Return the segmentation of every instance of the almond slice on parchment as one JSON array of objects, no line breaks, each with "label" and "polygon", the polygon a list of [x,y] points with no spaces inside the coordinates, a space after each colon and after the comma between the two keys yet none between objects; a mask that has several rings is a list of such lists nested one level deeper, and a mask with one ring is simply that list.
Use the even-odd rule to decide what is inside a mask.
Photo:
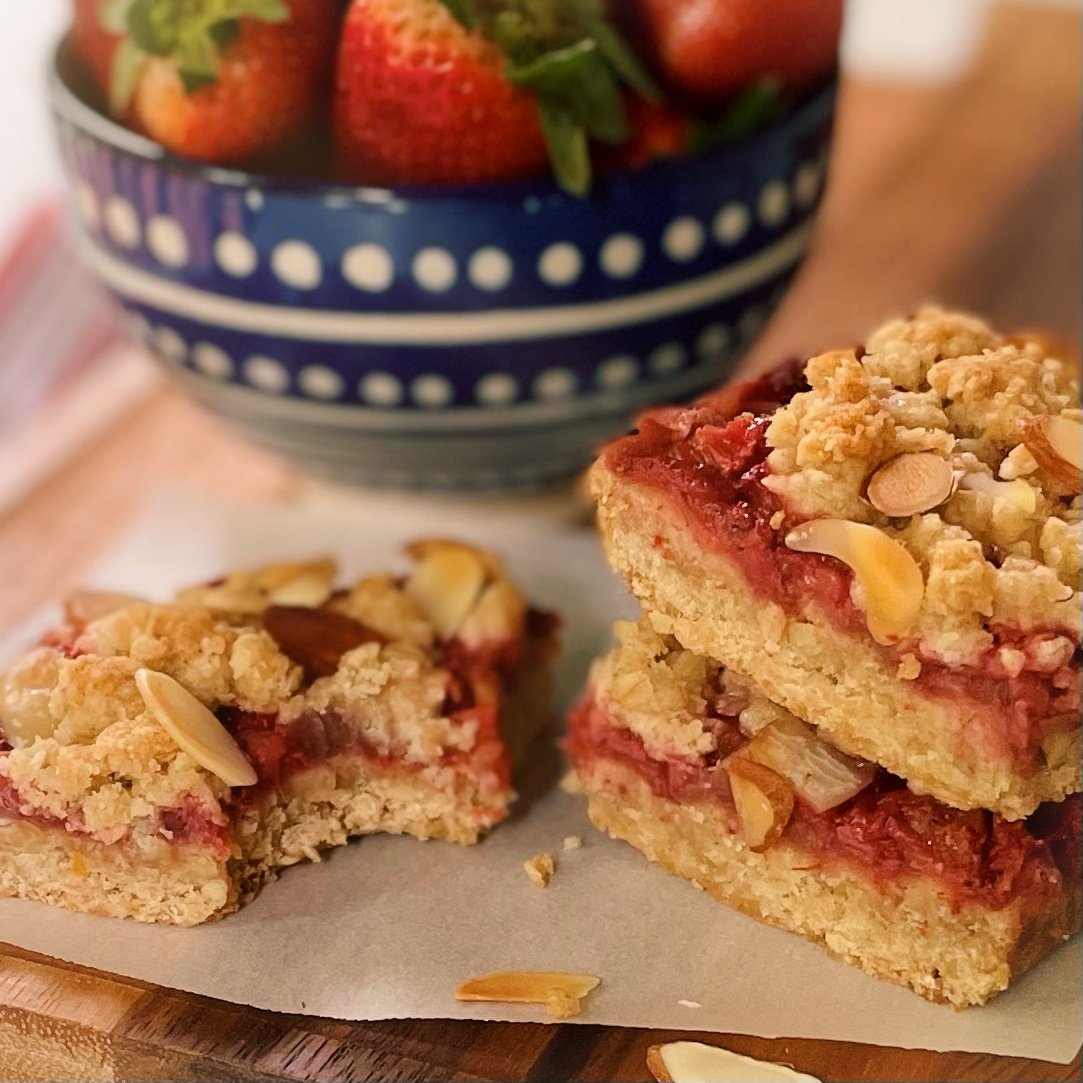
[{"label": "almond slice on parchment", "polygon": [[659,1083],[788,1083],[819,1083],[818,1078],[797,1072],[783,1065],[758,1060],[735,1053],[723,1048],[697,1042],[679,1041],[649,1047],[647,1054],[647,1068]]},{"label": "almond slice on parchment", "polygon": [[467,980],[455,992],[458,1001],[542,1004],[555,1018],[567,1018],[579,1013],[582,1001],[600,984],[600,978],[594,975],[565,972],[510,971],[494,973]]},{"label": "almond slice on parchment", "polygon": [[867,626],[874,639],[883,644],[893,643],[911,632],[919,615],[924,595],[924,580],[920,567],[905,547],[876,527],[847,520],[827,518],[807,521],[789,533],[785,539],[786,547],[796,551],[834,557],[850,567],[864,593]]},{"label": "almond slice on parchment", "polygon": [[135,674],[136,685],[149,711],[181,749],[231,787],[251,786],[257,782],[256,770],[233,738],[210,710],[190,692],[168,675],[142,667]]}]

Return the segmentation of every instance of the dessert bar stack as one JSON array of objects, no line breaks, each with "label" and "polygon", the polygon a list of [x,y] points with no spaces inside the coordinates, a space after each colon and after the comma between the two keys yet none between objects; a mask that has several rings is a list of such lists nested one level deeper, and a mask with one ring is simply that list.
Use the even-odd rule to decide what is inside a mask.
[{"label": "dessert bar stack", "polygon": [[344,589],[334,589],[335,565],[330,560],[277,564],[185,590],[167,605],[119,595],[81,594],[67,600],[65,623],[0,677],[0,892],[99,914],[188,926],[219,918],[240,907],[281,870],[359,835],[388,831],[469,844],[508,815],[512,768],[549,719],[549,682],[557,619],[532,609],[492,554],[453,542],[425,541],[411,546],[414,568],[407,576],[371,575]]},{"label": "dessert bar stack", "polygon": [[617,627],[618,647],[594,666],[586,696],[572,714],[568,748],[594,824],[759,920],[800,933],[867,971],[958,1007],[984,1003],[1080,927],[1081,420],[1078,369],[1037,336],[1002,336],[972,317],[929,308],[876,330],[863,349],[833,351],[710,395],[693,406],[654,410],[603,453],[591,476],[609,561],[643,604],[642,621]]}]

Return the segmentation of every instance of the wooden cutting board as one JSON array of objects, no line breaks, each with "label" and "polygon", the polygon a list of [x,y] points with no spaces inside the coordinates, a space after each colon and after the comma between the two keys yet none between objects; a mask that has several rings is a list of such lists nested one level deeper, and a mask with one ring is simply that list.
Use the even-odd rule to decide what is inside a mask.
[{"label": "wooden cutting board", "polygon": [[645,1058],[648,1045],[692,1036],[755,1057],[789,1063],[824,1080],[1067,1081],[1081,1078],[1080,1057],[1070,1065],[979,1055],[883,1049],[842,1042],[783,1040],[608,1028],[583,1024],[485,1024],[444,1021],[352,1023],[270,1013],[85,970],[13,948],[0,949],[0,1079],[34,1081],[247,1081],[252,1080],[337,1081],[462,1080],[648,1080]]},{"label": "wooden cutting board", "polygon": [[[959,84],[922,87],[856,83],[844,89],[830,191],[813,256],[752,360],[756,363],[841,342],[854,342],[877,321],[932,297],[981,311],[1002,327],[1039,326],[1077,342],[1080,336],[1080,30],[1078,14],[1001,5],[992,16],[988,41],[976,69]],[[440,1021],[360,1024],[268,1013],[80,969],[0,944],[0,1078],[26,1080],[646,1080],[646,1046],[682,1035],[579,1025],[482,1024]],[[0,523],[0,635],[44,602],[74,587],[161,476],[248,498],[280,490],[290,479],[282,467],[244,445],[173,392],[165,392],[61,471]],[[1081,1078],[1080,1057],[1067,1066],[989,1056],[881,1049],[847,1043],[706,1036],[743,1054],[789,1063],[824,1080],[1067,1081]]]}]

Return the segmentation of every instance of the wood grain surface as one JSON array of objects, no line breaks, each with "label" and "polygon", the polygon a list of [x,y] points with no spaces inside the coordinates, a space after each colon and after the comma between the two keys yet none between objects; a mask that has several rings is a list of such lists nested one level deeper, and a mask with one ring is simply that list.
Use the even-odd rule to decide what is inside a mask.
[{"label": "wood grain surface", "polygon": [[[981,59],[971,74],[958,84],[923,87],[854,83],[844,88],[830,192],[812,259],[748,364],[761,367],[782,354],[857,342],[877,320],[933,298],[979,310],[1004,327],[1040,326],[1077,344],[1080,337],[1080,30],[1078,14],[1004,6],[995,11]],[[647,1045],[684,1035],[579,1025],[483,1024],[431,1021],[366,1024],[277,1015],[149,986],[0,946],[0,1078],[26,1080],[644,1080]],[[286,467],[250,448],[174,392],[164,391],[0,521],[0,636],[45,601],[75,587],[162,477],[252,501],[286,493],[299,483]],[[740,1053],[789,1063],[824,1080],[1067,1081],[1081,1078],[1080,1058],[1066,1066],[1008,1058],[886,1049],[840,1042],[708,1036]]]}]

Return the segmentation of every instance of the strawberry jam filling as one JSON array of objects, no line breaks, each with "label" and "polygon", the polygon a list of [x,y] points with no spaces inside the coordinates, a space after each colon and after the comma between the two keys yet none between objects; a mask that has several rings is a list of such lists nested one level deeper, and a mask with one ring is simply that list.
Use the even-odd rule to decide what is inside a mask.
[{"label": "strawberry jam filling", "polygon": [[[987,810],[961,811],[908,790],[903,781],[880,769],[871,784],[849,800],[825,812],[815,812],[797,797],[792,818],[780,838],[803,852],[807,868],[850,867],[883,884],[919,877],[935,880],[955,908],[972,903],[999,910],[1021,899],[1040,901],[1074,886],[1080,877],[1081,805],[1079,794],[1059,803],[1045,803],[1026,821],[1010,822]],[[652,756],[635,733],[615,723],[590,693],[569,715],[568,755],[576,769],[586,777],[601,760],[631,771],[646,782],[655,796],[679,804],[714,804],[724,810],[731,830],[738,829],[728,777],[721,762],[746,741],[733,720],[716,718],[711,724],[722,737],[718,751],[698,759]]]},{"label": "strawberry jam filling", "polygon": [[[475,734],[471,749],[445,749],[438,765],[463,770],[477,778],[482,793],[502,793],[511,783],[511,768],[501,734],[502,690],[524,667],[534,663],[533,652],[544,651],[556,632],[557,622],[553,615],[532,611],[528,614],[526,635],[471,649],[455,639],[438,644],[435,662],[449,674],[441,714],[460,727],[473,726]],[[258,783],[244,791],[241,800],[254,800],[269,791],[280,789],[293,775],[340,755],[354,755],[382,770],[420,771],[429,764],[407,762],[401,753],[374,746],[348,718],[334,712],[308,713],[285,723],[274,714],[256,714],[226,707],[217,714],[257,769]]]},{"label": "strawberry jam filling", "polygon": [[16,786],[0,773],[0,821],[8,820],[75,835],[85,836],[103,845],[112,845],[122,842],[134,827],[142,834],[151,834],[171,843],[183,843],[213,849],[223,861],[230,854],[230,841],[225,819],[217,809],[210,809],[194,795],[186,795],[179,806],[158,809],[150,818],[135,821],[128,827],[96,831],[86,825],[81,808],[72,808],[63,818],[40,811],[29,811]]},{"label": "strawberry jam filling", "polygon": [[[437,765],[463,771],[475,778],[481,795],[504,794],[510,785],[511,767],[501,732],[502,690],[524,669],[551,654],[559,621],[554,615],[532,610],[527,613],[526,634],[470,650],[457,639],[438,644],[435,662],[449,674],[441,714],[460,728],[472,727],[475,735],[470,749],[446,749]],[[343,755],[357,756],[380,770],[420,771],[429,764],[408,762],[402,753],[378,748],[365,739],[360,727],[336,712],[308,713],[284,723],[277,714],[258,714],[222,707],[216,714],[256,768],[257,784],[231,791],[231,800],[236,804],[255,803],[267,795],[279,791],[296,774]],[[158,808],[148,829],[170,843],[209,846],[228,856],[230,845],[226,815],[189,794],[177,806]],[[63,818],[31,811],[0,767],[0,820],[15,820],[74,833],[96,834],[85,829],[80,808],[74,808]],[[480,803],[476,812],[480,822],[492,823],[493,809]],[[70,635],[51,644],[70,656]],[[120,840],[128,831],[121,830],[97,840],[107,844]],[[0,764],[12,748],[0,738]]]},{"label": "strawberry jam filling", "polygon": [[[851,599],[852,572],[844,563],[829,557],[792,551],[783,544],[784,530],[772,529],[771,520],[788,512],[780,498],[761,483],[769,472],[766,434],[773,412],[807,387],[799,364],[788,363],[760,378],[722,390],[687,408],[662,408],[641,417],[637,431],[613,443],[604,455],[611,472],[666,494],[677,517],[702,547],[719,553],[740,572],[750,592],[799,619],[814,613],[845,634],[859,636],[871,644],[864,615]],[[1021,772],[1042,767],[1041,743],[1050,731],[1078,725],[1083,659],[1080,650],[1052,667],[1041,659],[1040,644],[1062,629],[991,626],[992,646],[965,665],[950,665],[924,654],[916,643],[879,648],[892,669],[906,652],[915,654],[922,663],[921,673],[910,685],[932,699],[969,701],[970,713],[981,718],[987,754],[1013,762]],[[1026,659],[1020,672],[1006,672],[1000,661],[1003,646],[1020,651]],[[653,542],[665,554],[668,540],[661,535]]]}]

